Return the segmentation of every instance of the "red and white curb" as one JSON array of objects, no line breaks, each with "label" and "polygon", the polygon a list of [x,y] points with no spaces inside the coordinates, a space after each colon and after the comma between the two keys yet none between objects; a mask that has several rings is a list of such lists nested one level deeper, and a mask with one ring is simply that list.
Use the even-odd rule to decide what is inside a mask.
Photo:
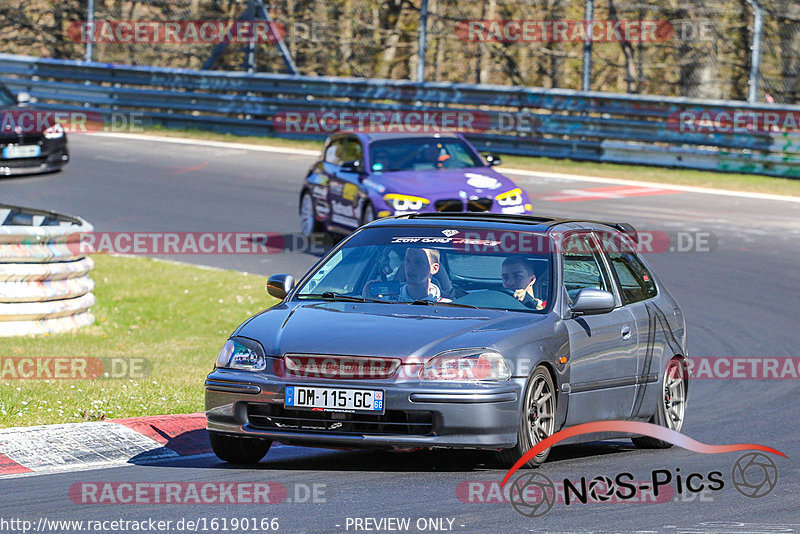
[{"label": "red and white curb", "polygon": [[211,453],[206,428],[205,413],[162,416],[151,416],[85,423],[75,423],[0,429],[0,477],[78,470]]}]

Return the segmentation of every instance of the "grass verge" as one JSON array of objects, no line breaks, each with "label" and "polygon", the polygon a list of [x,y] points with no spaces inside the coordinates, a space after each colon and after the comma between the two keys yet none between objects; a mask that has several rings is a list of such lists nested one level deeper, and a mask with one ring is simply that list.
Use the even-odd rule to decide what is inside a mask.
[{"label": "grass verge", "polygon": [[[749,174],[740,174],[645,166],[573,161],[572,160],[515,156],[502,156],[504,167],[528,170],[642,181],[664,184],[671,184],[749,192],[795,196],[800,196],[800,180]],[[147,128],[140,133],[154,135],[275,146],[321,150],[324,142],[311,140],[296,140],[274,137],[263,137],[243,136],[205,131],[196,129],[170,129],[155,126]]]},{"label": "grass verge", "polygon": [[229,335],[245,318],[277,302],[264,291],[264,280],[259,276],[229,271],[221,271],[145,258],[96,255],[92,277],[96,283],[95,293],[98,303],[92,308],[97,323],[74,333],[46,336],[2,339],[2,357],[97,357],[146,358],[152,366],[147,378],[113,378],[44,380],[12,379],[6,371],[0,378],[0,427],[73,422],[148,415],[197,412],[203,410],[203,379],[212,368],[216,355]]}]

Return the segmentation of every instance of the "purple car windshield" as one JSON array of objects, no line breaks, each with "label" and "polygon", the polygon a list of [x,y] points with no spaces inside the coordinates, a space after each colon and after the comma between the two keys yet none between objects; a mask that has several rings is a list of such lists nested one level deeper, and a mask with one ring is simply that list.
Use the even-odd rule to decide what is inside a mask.
[{"label": "purple car windshield", "polygon": [[469,146],[458,138],[445,138],[424,137],[420,138],[397,139],[377,141],[372,142],[369,148],[370,164],[372,172],[417,171],[460,168],[480,167],[485,165]]}]

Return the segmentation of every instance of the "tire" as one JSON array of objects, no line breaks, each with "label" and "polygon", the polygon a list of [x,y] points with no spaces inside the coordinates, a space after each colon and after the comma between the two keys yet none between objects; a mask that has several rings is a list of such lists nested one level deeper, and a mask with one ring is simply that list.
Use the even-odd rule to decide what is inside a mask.
[{"label": "tire", "polygon": [[[663,385],[655,413],[649,422],[680,432],[685,419],[686,397],[686,384],[682,359],[674,356],[667,364],[663,380]],[[644,449],[666,449],[672,447],[671,443],[647,436],[638,436],[631,438],[636,447]]]},{"label": "tire", "polygon": [[[537,443],[554,433],[556,408],[555,388],[548,369],[541,365],[535,368],[526,386],[517,439],[517,445],[510,449],[505,449],[495,453],[496,464],[503,468],[509,468],[515,463]],[[523,467],[536,468],[543,464],[550,452],[549,448],[526,463]],[[538,421],[536,425],[531,425]]]},{"label": "tire", "polygon": [[374,208],[371,202],[367,201],[364,206],[361,216],[360,223],[360,227],[371,222],[377,218]]},{"label": "tire", "polygon": [[271,441],[209,432],[209,438],[211,445],[213,451],[218,458],[229,463],[244,464],[256,464],[266,455],[272,443]]},{"label": "tire", "polygon": [[301,197],[299,209],[301,234],[302,233],[307,236],[324,231],[323,230],[323,224],[316,220],[316,211],[313,199],[310,193],[306,190]]}]

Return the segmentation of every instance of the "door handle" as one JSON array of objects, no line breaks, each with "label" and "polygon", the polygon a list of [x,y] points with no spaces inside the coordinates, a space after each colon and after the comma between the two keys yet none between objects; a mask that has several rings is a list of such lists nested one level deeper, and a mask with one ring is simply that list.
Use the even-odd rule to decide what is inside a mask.
[{"label": "door handle", "polygon": [[621,330],[621,336],[623,340],[625,340],[630,339],[631,335],[631,329],[629,325],[624,325]]}]

